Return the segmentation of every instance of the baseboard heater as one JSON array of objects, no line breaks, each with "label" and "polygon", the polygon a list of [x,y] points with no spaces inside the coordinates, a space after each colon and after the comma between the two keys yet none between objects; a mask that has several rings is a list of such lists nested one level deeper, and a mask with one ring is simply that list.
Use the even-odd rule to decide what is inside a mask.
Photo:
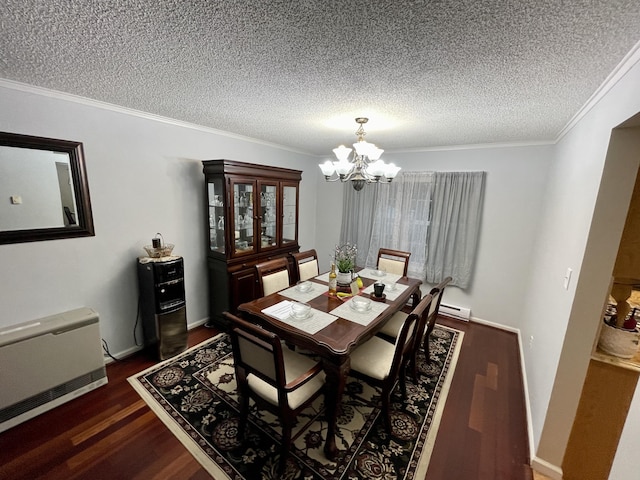
[{"label": "baseboard heater", "polygon": [[81,308],[71,311],[7,327],[0,328],[0,433],[10,428],[107,383],[107,379],[102,348],[98,314],[90,308]]},{"label": "baseboard heater", "polygon": [[440,305],[439,314],[467,321],[471,320],[470,319],[470,308],[460,307],[451,305],[447,305],[442,303]]}]

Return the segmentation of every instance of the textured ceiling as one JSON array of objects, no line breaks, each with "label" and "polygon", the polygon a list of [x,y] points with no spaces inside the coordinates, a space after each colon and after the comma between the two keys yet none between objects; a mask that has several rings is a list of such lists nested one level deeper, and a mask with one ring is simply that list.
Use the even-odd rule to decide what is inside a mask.
[{"label": "textured ceiling", "polygon": [[388,151],[480,143],[552,141],[640,39],[640,8],[638,0],[435,0],[427,1],[387,0],[187,0],[105,0],[2,0],[0,15],[0,78],[56,90],[258,139],[315,154],[330,154],[331,147],[355,141],[355,116],[369,116],[367,139]]}]

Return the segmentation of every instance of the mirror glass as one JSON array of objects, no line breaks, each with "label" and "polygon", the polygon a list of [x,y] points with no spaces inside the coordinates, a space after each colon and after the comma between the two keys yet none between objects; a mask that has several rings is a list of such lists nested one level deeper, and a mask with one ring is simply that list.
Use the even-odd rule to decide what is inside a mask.
[{"label": "mirror glass", "polygon": [[0,132],[0,243],[13,243],[46,240],[94,235],[91,207],[85,168],[82,144],[78,142]]}]

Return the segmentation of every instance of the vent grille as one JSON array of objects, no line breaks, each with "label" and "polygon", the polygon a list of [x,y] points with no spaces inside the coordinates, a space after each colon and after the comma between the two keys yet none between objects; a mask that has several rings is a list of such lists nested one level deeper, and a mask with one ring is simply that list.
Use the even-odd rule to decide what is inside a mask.
[{"label": "vent grille", "polygon": [[0,423],[2,423],[32,410],[78,390],[99,380],[106,377],[106,368],[102,367],[86,374],[28,398],[0,410]]},{"label": "vent grille", "polygon": [[456,318],[457,319],[461,319],[469,322],[471,316],[469,308],[450,305],[442,304],[440,306],[439,314]]}]

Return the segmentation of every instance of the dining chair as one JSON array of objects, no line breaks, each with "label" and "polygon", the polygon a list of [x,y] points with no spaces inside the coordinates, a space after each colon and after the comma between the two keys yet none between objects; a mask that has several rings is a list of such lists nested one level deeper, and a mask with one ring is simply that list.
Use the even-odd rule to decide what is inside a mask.
[{"label": "dining chair", "polygon": [[292,442],[314,421],[315,417],[309,420],[293,438],[292,431],[301,412],[325,391],[325,374],[320,363],[308,357],[282,347],[279,337],[274,333],[243,320],[227,311],[222,314],[230,321],[230,333],[240,405],[239,439],[243,441],[248,420],[249,410],[249,398],[253,399],[257,407],[278,416],[282,427],[282,442],[279,465],[280,472],[284,471]]},{"label": "dining chair", "polygon": [[[452,279],[451,277],[447,277],[440,283],[431,289],[429,293],[432,297],[432,301],[430,305],[427,313],[417,327],[417,332],[411,364],[413,378],[417,381],[417,356],[421,346],[424,350],[426,363],[430,363],[429,341],[429,337],[435,325],[438,315],[443,292],[445,288]],[[408,314],[399,310],[391,317],[379,331],[378,335],[390,340],[394,342]]]},{"label": "dining chair", "polygon": [[384,248],[380,248],[378,253],[377,262],[377,269],[403,276],[407,276],[409,260],[411,253],[402,251]]},{"label": "dining chair", "polygon": [[438,290],[434,297],[428,316],[426,320],[424,336],[421,335],[417,340],[418,342],[422,341],[424,350],[426,363],[429,364],[431,361],[429,346],[429,337],[434,328],[439,312],[441,302],[446,286],[452,281],[452,277],[447,277],[434,288]]},{"label": "dining chair", "polygon": [[289,264],[286,256],[259,263],[255,265],[260,292],[260,296],[266,296],[290,286],[289,268]]},{"label": "dining chair", "polygon": [[294,263],[296,267],[298,278],[301,281],[310,279],[319,275],[318,257],[315,249],[311,249],[306,251],[291,254],[294,259]]},{"label": "dining chair", "polygon": [[350,359],[350,375],[362,379],[368,383],[380,388],[381,392],[382,411],[386,427],[390,432],[391,426],[390,409],[391,395],[396,385],[400,383],[403,402],[406,397],[406,373],[407,363],[411,360],[415,342],[416,328],[420,319],[428,309],[432,299],[431,295],[426,295],[406,318],[393,345],[376,335],[355,349],[352,353]]}]

